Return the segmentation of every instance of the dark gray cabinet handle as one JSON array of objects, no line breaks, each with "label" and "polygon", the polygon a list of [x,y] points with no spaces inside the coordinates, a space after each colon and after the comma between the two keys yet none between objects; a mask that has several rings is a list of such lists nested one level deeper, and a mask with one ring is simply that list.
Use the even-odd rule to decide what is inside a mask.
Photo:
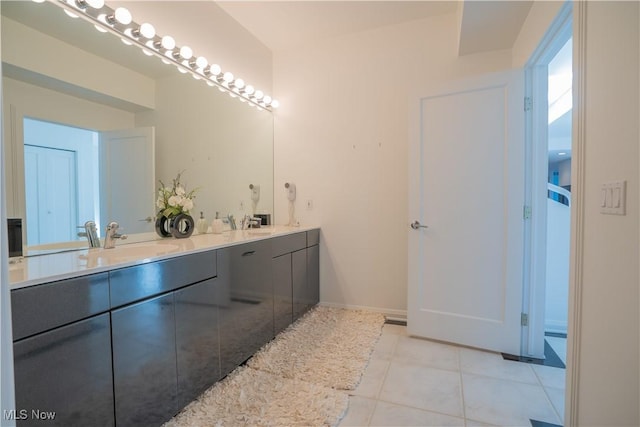
[{"label": "dark gray cabinet handle", "polygon": [[254,254],[255,253],[255,249],[254,251],[248,251],[243,253],[242,255],[243,257],[248,256],[250,256]]}]

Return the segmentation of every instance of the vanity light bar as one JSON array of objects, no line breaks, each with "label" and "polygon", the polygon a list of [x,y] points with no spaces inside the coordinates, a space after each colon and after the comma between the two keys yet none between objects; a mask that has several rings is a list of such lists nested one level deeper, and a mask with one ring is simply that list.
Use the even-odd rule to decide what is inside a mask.
[{"label": "vanity light bar", "polygon": [[[233,97],[261,109],[272,110],[279,107],[278,101],[249,85],[239,78],[235,78],[231,72],[223,72],[218,64],[209,64],[206,58],[194,55],[192,49],[186,45],[178,47],[171,36],[159,36],[151,23],[145,23],[139,24],[134,21],[129,11],[123,7],[119,7],[114,10],[105,4],[103,0],[47,0],[63,8],[68,15],[82,18],[92,23],[99,32],[109,32],[120,37],[123,43],[138,46],[147,55],[157,55],[164,63],[175,65],[181,73],[190,73],[195,79],[203,80],[210,86],[214,86]],[[33,0],[40,4],[46,0]]]}]

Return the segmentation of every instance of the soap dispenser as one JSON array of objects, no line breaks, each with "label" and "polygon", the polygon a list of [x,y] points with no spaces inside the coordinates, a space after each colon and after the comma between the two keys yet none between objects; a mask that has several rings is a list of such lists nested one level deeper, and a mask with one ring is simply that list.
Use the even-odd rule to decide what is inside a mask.
[{"label": "soap dispenser", "polygon": [[207,233],[208,229],[208,223],[204,216],[202,210],[200,213],[200,217],[197,221],[196,224],[196,228],[199,234],[203,234]]}]

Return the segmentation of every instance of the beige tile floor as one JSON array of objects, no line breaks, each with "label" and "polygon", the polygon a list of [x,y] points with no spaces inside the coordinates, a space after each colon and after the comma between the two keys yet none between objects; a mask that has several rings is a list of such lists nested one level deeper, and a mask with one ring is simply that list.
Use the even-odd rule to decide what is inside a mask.
[{"label": "beige tile floor", "polygon": [[368,366],[357,389],[351,393],[348,412],[339,425],[344,426],[530,426],[529,418],[555,424],[563,424],[565,370],[550,367],[503,360],[498,354],[408,337],[404,326],[385,325]]}]

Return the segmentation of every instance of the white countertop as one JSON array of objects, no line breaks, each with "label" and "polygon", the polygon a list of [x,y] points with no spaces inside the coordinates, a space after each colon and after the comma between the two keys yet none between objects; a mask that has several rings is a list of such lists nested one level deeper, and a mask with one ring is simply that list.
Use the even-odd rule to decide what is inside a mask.
[{"label": "white countertop", "polygon": [[269,226],[255,229],[226,231],[221,234],[195,234],[188,238],[180,239],[171,238],[159,239],[136,243],[117,242],[115,249],[94,248],[27,257],[17,263],[9,265],[9,278],[11,290],[43,283],[107,271],[119,268],[141,264],[193,253],[201,252],[269,238],[302,232],[318,228],[317,226],[302,226],[298,227],[280,226]]}]

